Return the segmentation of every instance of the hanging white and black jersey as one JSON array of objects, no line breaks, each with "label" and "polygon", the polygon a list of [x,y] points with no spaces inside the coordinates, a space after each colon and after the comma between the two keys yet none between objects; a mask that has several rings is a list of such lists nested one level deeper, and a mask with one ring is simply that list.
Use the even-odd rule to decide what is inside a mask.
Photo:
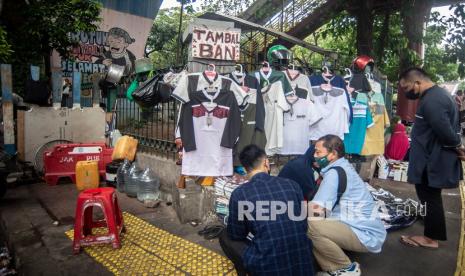
[{"label": "hanging white and black jersey", "polygon": [[187,77],[187,85],[183,84],[187,91],[182,91],[178,90],[179,84],[174,93],[176,98],[181,98],[187,94],[190,100],[182,105],[181,112],[178,124],[180,136],[183,142],[184,149],[182,167],[182,174],[196,176],[228,176],[233,174],[233,159],[232,150],[239,136],[241,123],[240,117],[240,113],[235,94],[231,89],[233,82],[227,78],[221,78],[221,89],[208,90],[211,88],[199,85],[199,74],[192,74]]},{"label": "hanging white and black jersey", "polygon": [[313,100],[312,90],[310,80],[307,76],[297,71],[297,74],[293,76],[292,75],[289,69],[288,69],[284,71],[284,72],[293,89],[295,93],[299,98],[304,99]]},{"label": "hanging white and black jersey", "polygon": [[[246,99],[247,93],[236,83],[231,81],[228,77],[217,74],[212,80],[203,72],[201,73],[193,73],[182,76],[178,83],[176,88],[173,92],[172,96],[177,99],[183,103],[189,102],[191,93],[196,93],[203,90],[205,88],[212,90],[216,89],[223,90],[223,80],[227,80],[228,86],[228,91],[232,91],[236,99],[238,105],[242,105]],[[188,87],[189,83],[188,78],[196,76],[197,82],[196,80],[197,85],[195,87],[191,88]]]}]

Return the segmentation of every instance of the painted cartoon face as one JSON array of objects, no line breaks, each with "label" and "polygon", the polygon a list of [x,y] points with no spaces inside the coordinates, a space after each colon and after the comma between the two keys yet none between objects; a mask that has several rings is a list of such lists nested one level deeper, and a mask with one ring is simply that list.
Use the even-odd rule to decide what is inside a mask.
[{"label": "painted cartoon face", "polygon": [[123,53],[128,46],[129,44],[124,41],[126,40],[122,37],[121,37],[110,35],[107,39],[107,45],[109,46],[110,50],[110,52],[117,54],[119,54]]}]

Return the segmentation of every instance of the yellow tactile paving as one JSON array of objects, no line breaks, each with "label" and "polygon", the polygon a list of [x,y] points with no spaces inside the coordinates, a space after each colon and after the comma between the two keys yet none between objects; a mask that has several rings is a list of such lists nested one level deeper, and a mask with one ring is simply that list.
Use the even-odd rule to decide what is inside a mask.
[{"label": "yellow tactile paving", "polygon": [[[116,275],[237,275],[233,268],[233,264],[226,258],[212,251],[162,230],[128,213],[123,213],[126,231],[123,235],[122,242],[122,248],[118,250],[113,250],[111,245],[84,247],[85,252],[107,268],[110,271]],[[65,233],[71,240],[73,237],[73,230],[70,230]]]},{"label": "yellow tactile paving", "polygon": [[459,184],[460,190],[462,204],[461,215],[461,233],[459,245],[458,249],[457,266],[455,274],[455,276],[465,276],[465,186],[464,182],[461,182],[460,186]]}]

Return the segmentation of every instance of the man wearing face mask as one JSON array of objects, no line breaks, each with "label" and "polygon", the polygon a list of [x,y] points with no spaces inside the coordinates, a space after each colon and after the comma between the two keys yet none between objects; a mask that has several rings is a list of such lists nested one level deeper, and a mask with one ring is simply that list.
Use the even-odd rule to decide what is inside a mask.
[{"label": "man wearing face mask", "polygon": [[462,169],[460,159],[465,159],[464,147],[462,147],[459,122],[459,115],[456,104],[448,92],[434,84],[425,71],[419,68],[411,68],[402,73],[400,77],[400,86],[405,92],[407,98],[412,100],[420,99],[411,136],[411,144],[408,174],[408,182],[414,184],[419,199],[426,207],[426,215],[424,219],[424,234],[416,236],[401,236],[401,242],[408,246],[434,248],[440,247],[438,241],[446,240],[446,225],[441,194],[442,189],[458,187],[459,182],[462,178]]},{"label": "man wearing face mask", "polygon": [[344,251],[380,253],[386,237],[386,231],[378,215],[377,206],[366,186],[353,167],[344,157],[345,153],[344,142],[336,135],[326,135],[318,140],[315,146],[315,160],[321,170],[323,180],[308,208],[308,235],[311,239],[313,244],[313,252],[316,259],[323,271],[316,275],[348,275],[355,276],[361,274],[360,264],[351,261]]},{"label": "man wearing face mask", "polygon": [[234,264],[238,275],[313,275],[313,271],[311,251],[311,243],[306,234],[307,230],[307,225],[304,206],[302,206],[303,196],[301,188],[294,181],[269,175],[270,165],[264,150],[255,145],[247,145],[239,155],[240,162],[247,171],[249,182],[241,185],[233,191],[230,198],[227,228],[220,236],[220,244],[225,254]]}]

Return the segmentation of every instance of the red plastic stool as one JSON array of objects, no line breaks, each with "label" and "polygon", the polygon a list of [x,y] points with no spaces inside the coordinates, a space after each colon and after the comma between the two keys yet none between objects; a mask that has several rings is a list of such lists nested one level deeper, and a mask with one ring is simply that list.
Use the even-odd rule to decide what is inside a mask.
[{"label": "red plastic stool", "polygon": [[[114,188],[106,187],[102,188],[90,189],[80,192],[77,203],[75,219],[73,248],[74,254],[78,254],[80,252],[81,246],[85,246],[106,243],[112,243],[113,248],[117,249],[121,247],[120,233],[124,231],[123,217],[119,206]],[[93,221],[93,206],[102,208],[105,217],[103,220]],[[92,229],[97,227],[104,227],[108,228],[108,233],[104,235],[92,235]]]}]

